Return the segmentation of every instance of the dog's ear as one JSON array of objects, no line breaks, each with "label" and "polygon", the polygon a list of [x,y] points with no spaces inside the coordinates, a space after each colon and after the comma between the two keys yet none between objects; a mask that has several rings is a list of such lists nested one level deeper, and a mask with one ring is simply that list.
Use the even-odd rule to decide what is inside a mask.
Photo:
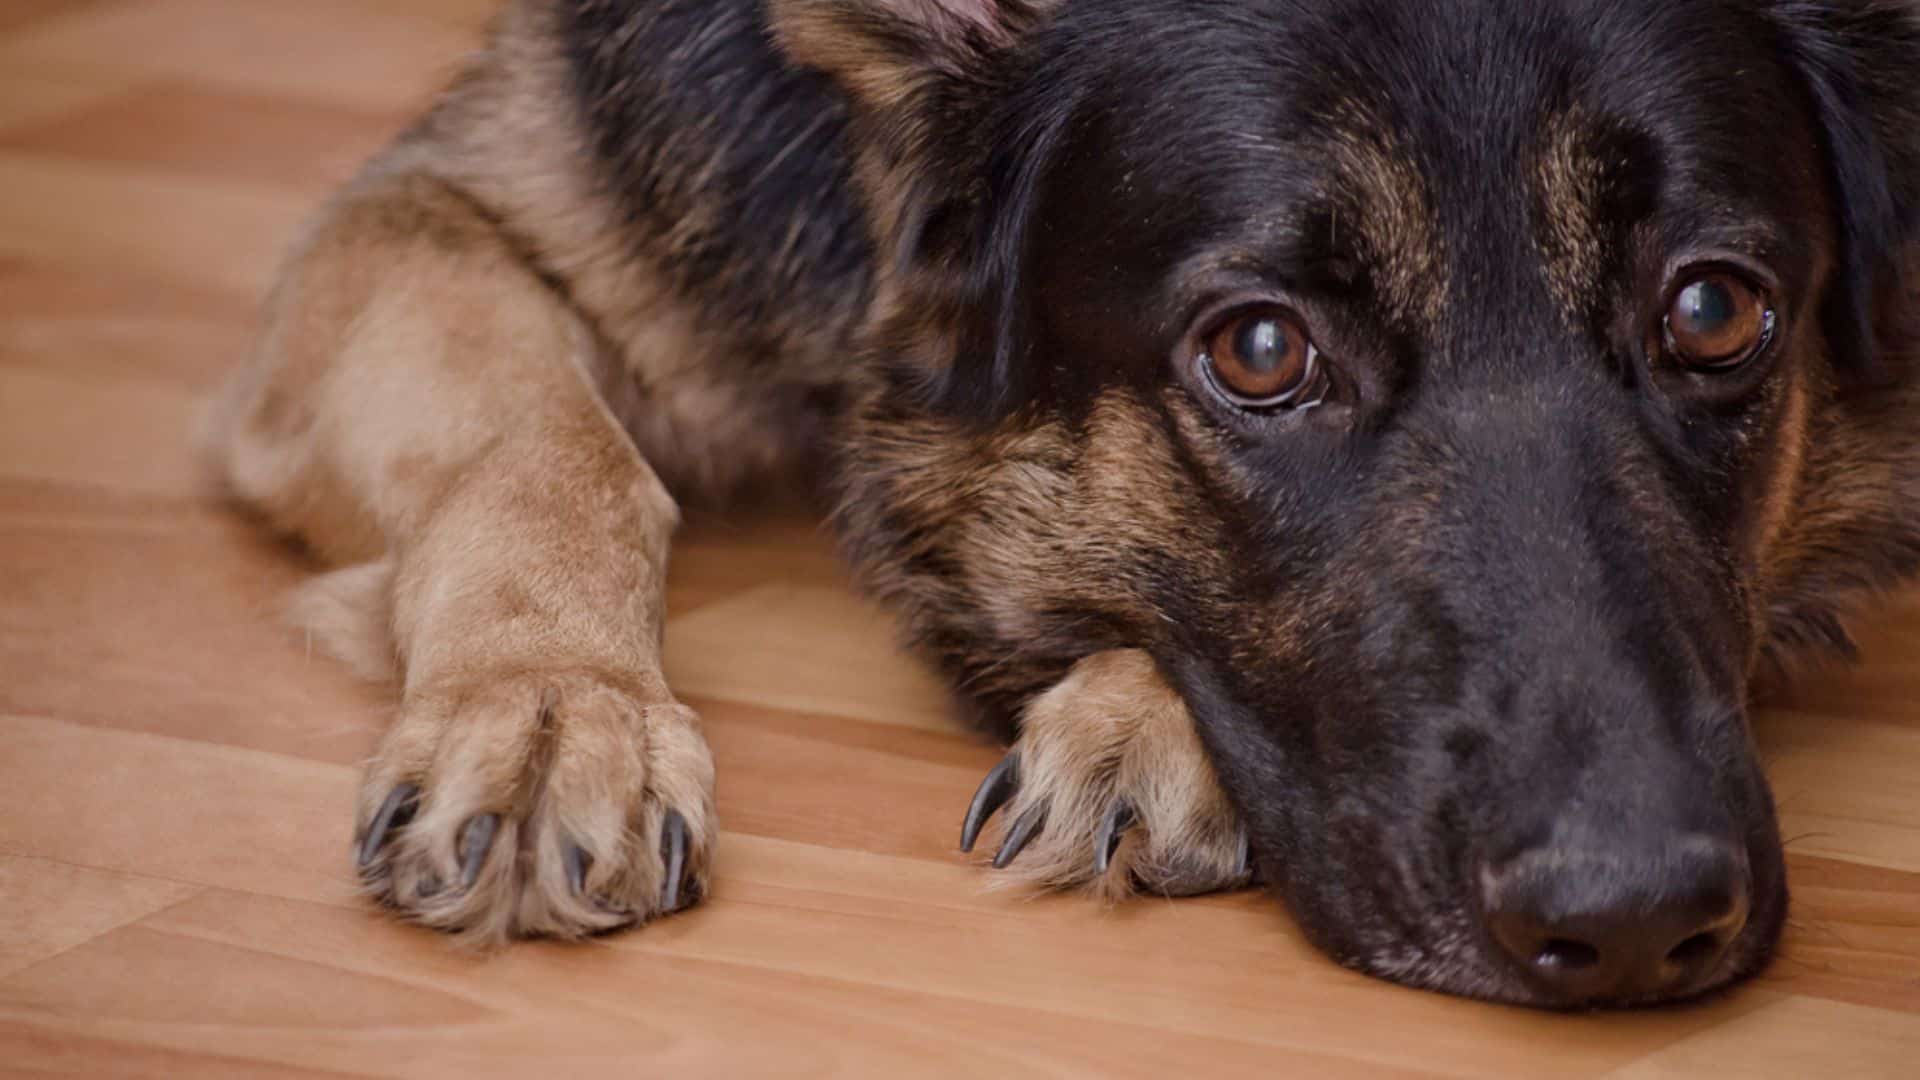
[{"label": "dog's ear", "polygon": [[979,167],[986,114],[1004,84],[1006,60],[1050,6],[1037,0],[769,0],[768,13],[773,34],[789,58],[830,75],[848,96],[853,116],[853,150],[861,176],[856,179],[881,219],[877,229],[889,243],[913,242],[900,235],[917,203],[934,197],[928,188],[948,188],[971,179],[966,173]]},{"label": "dog's ear", "polygon": [[1920,162],[1920,4],[1912,0],[1784,0],[1777,6],[1793,61],[1807,82],[1825,139],[1841,237],[1840,280],[1831,292],[1823,316],[1840,365],[1871,383],[1889,377],[1889,365],[1915,345],[1912,339],[1920,314]]},{"label": "dog's ear", "polygon": [[[1044,136],[1034,133],[1011,146],[998,129],[1001,102],[1021,70],[1021,49],[1060,0],[768,0],[769,23],[776,41],[789,58],[831,76],[848,99],[855,180],[870,215],[881,266],[882,346],[906,356],[903,370],[929,404],[944,411],[990,416],[1021,395],[1012,385],[1019,333],[1014,303],[1021,241]],[[1057,99],[1047,103],[1052,115],[1064,111]]]}]

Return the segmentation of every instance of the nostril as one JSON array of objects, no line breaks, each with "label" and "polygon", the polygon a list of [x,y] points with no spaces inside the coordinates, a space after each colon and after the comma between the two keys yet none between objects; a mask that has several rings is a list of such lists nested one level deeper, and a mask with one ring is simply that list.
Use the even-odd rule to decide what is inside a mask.
[{"label": "nostril", "polygon": [[1747,862],[1738,846],[1703,835],[1651,833],[1597,846],[1551,845],[1519,852],[1496,864],[1482,864],[1479,874],[1484,925],[1500,954],[1542,999],[1562,1004],[1663,999],[1689,993],[1724,974],[1724,962],[1743,931],[1750,905]]},{"label": "nostril", "polygon": [[1535,959],[1535,965],[1544,971],[1571,973],[1583,971],[1596,966],[1601,960],[1599,950],[1590,944],[1572,938],[1549,938],[1542,946]]},{"label": "nostril", "polygon": [[1666,958],[1669,963],[1684,969],[1702,966],[1717,956],[1722,947],[1720,937],[1715,933],[1703,932],[1687,938],[1670,950]]}]

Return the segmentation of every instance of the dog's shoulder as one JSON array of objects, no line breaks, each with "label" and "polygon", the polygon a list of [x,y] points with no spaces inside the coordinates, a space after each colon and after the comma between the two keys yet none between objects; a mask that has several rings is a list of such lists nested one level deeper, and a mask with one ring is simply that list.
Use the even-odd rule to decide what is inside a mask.
[{"label": "dog's shoulder", "polygon": [[590,162],[625,220],[660,242],[655,254],[684,285],[743,319],[764,315],[769,306],[822,303],[864,288],[870,242],[849,182],[845,105],[823,75],[799,67],[775,50],[759,0],[534,0],[548,7],[547,18],[524,21],[535,32],[549,33],[565,64],[567,101],[592,151]]}]

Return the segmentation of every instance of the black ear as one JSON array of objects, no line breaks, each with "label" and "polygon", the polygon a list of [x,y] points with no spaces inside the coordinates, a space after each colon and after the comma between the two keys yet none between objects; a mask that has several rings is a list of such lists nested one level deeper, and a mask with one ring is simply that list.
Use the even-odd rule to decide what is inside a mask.
[{"label": "black ear", "polygon": [[848,97],[855,178],[869,212],[880,260],[878,345],[901,360],[897,374],[914,384],[926,404],[943,411],[991,417],[1020,396],[1014,385],[1020,334],[1015,303],[1019,260],[1037,167],[1051,139],[1023,122],[1023,138],[1009,138],[1003,102],[1023,68],[1022,48],[1058,0],[767,0],[770,25],[777,42],[792,60],[830,75]]},{"label": "black ear", "polygon": [[1895,340],[1913,320],[1916,250],[1920,245],[1920,5],[1910,0],[1786,0],[1775,7],[1784,24],[1792,61],[1807,81],[1826,141],[1841,238],[1840,279],[1828,298],[1824,319],[1840,365],[1875,383],[1889,378],[1892,353],[1909,345]]}]

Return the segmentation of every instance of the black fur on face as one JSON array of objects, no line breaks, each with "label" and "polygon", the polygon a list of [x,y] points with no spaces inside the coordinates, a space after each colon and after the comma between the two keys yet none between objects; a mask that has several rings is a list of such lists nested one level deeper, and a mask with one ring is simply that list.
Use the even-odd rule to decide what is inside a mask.
[{"label": "black fur on face", "polygon": [[[1318,944],[1349,965],[1417,985],[1518,1002],[1587,1004],[1692,996],[1759,969],[1777,939],[1787,905],[1780,839],[1746,724],[1749,677],[1782,643],[1834,637],[1846,595],[1913,570],[1920,542],[1913,504],[1920,453],[1894,426],[1914,413],[1904,347],[1885,338],[1913,297],[1906,282],[1920,197],[1920,14],[1898,3],[1570,0],[1542,3],[1263,0],[1021,6],[1018,32],[994,33],[992,2],[901,3],[888,19],[934,7],[958,22],[918,45],[928,54],[863,90],[868,184],[899,262],[877,341],[897,376],[869,412],[872,425],[946,425],[957,440],[1018,429],[1084,430],[1102,401],[1145,403],[1141,460],[1188,522],[1150,545],[1122,508],[1062,507],[1032,542],[1100,552],[1112,596],[1007,578],[994,585],[1056,616],[1018,641],[947,599],[920,602],[919,627],[958,677],[1029,671],[1036,689],[1080,646],[1145,645],[1192,708],[1219,775],[1251,830],[1260,867]],[[1570,998],[1504,953],[1488,929],[1489,882],[1529,852],[1577,850],[1595,859],[1589,891],[1633,889],[1615,869],[1681,837],[1725,846],[1748,896],[1743,928],[1696,973],[1653,989],[1623,985]],[[1194,355],[1214,325],[1247,307],[1285,310],[1318,346],[1325,384],[1312,407],[1242,408]],[[1706,371],[1676,357],[1666,316],[1689,280],[1726,273],[1764,300],[1767,336],[1745,361]]]}]

